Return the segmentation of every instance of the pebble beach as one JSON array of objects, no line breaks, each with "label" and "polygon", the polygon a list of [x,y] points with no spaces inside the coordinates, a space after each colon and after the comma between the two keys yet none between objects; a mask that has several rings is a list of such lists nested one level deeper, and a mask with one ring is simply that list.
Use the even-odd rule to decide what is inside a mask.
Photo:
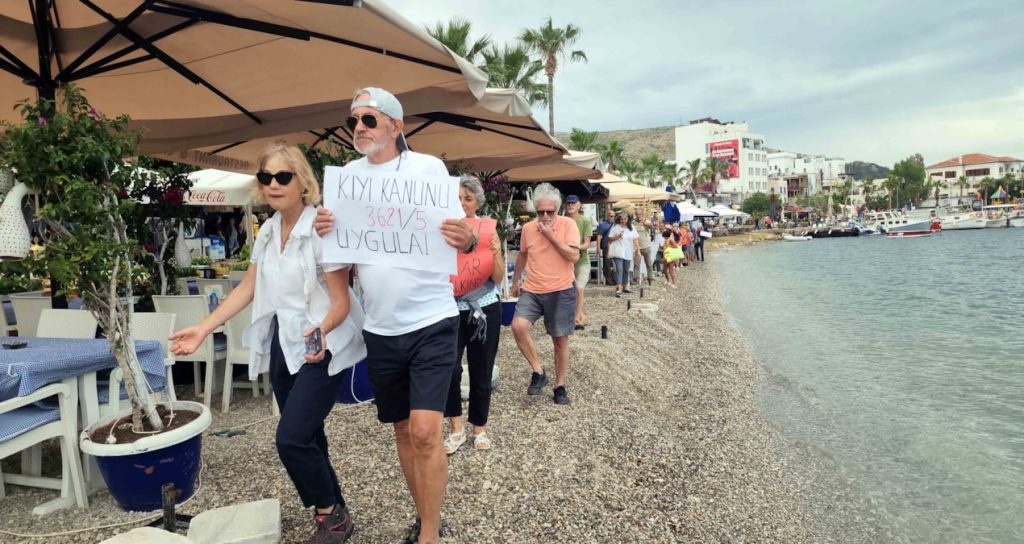
[{"label": "pebble beach", "polygon": [[[707,261],[679,269],[679,287],[673,290],[660,278],[630,298],[615,299],[614,288],[592,285],[587,288],[588,327],[572,336],[569,384],[571,406],[554,405],[549,384],[543,396],[526,396],[529,370],[508,329],[503,329],[498,358],[502,381],[493,395],[488,433],[495,442],[490,451],[474,451],[470,441],[449,458],[450,480],[443,512],[444,542],[788,542],[885,542],[892,539],[865,498],[830,460],[761,418],[757,407],[758,369],[756,360],[721,308],[721,288],[714,272],[714,254]],[[186,515],[236,503],[271,498],[280,499],[282,542],[304,542],[312,530],[309,511],[303,510],[272,445],[276,420],[270,417],[270,399],[237,389],[229,415],[214,409],[214,421],[204,438],[202,482],[197,494],[178,510]],[[353,543],[400,542],[415,516],[397,461],[391,427],[377,422],[373,405],[338,405],[326,421],[332,456],[356,525]],[[42,519],[32,517],[32,507],[53,497],[55,492],[8,485],[0,511],[0,542],[95,542],[143,524],[154,516],[120,511],[106,492],[92,494],[90,510],[64,510]],[[553,375],[551,343],[539,322],[533,330],[542,361]],[[658,304],[654,317],[627,308],[627,301]],[[60,533],[133,521],[133,524],[37,538],[28,535]],[[208,434],[226,428],[242,429],[246,433],[230,437]],[[192,399],[192,390],[179,385],[181,399]],[[601,339],[601,325],[608,326],[608,339]]]}]

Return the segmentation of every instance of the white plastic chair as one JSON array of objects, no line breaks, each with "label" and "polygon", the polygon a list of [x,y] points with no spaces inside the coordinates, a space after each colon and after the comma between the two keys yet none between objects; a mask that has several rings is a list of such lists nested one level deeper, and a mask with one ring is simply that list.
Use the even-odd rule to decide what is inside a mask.
[{"label": "white plastic chair", "polygon": [[132,314],[130,326],[131,330],[131,335],[134,340],[144,340],[159,341],[163,348],[165,357],[164,361],[166,372],[166,394],[167,400],[172,402],[177,400],[173,380],[173,366],[175,362],[175,357],[170,351],[171,344],[169,337],[175,330],[176,315],[168,313],[146,312],[136,312]]},{"label": "white plastic chair", "polygon": [[[233,382],[233,365],[244,365],[248,367],[250,356],[249,349],[242,345],[242,337],[245,329],[251,322],[251,306],[247,306],[225,324],[225,333],[227,340],[226,362],[222,396],[222,413],[228,413],[232,389],[242,387],[251,388],[254,397],[258,397],[260,392],[260,385],[259,380]],[[263,373],[264,384],[268,393],[270,389],[269,380],[269,373]]]},{"label": "white plastic chair", "polygon": [[37,328],[36,337],[47,338],[66,338],[87,339],[96,338],[97,322],[91,312],[79,310],[61,309],[54,309],[48,308],[42,310],[39,317]]},{"label": "white plastic chair", "polygon": [[[28,449],[38,447],[42,442],[52,438],[59,438],[62,458],[62,477],[58,479],[25,473],[24,468],[22,474],[0,474],[0,498],[5,496],[4,483],[60,490],[60,498],[38,506],[33,510],[33,514],[41,516],[72,505],[88,508],[88,499],[78,446],[77,422],[78,418],[78,397],[75,378],[68,378],[61,383],[48,385],[28,395],[0,402],[0,459]],[[35,402],[57,395],[59,409],[49,409],[38,407]]]},{"label": "white plastic chair", "polygon": [[211,290],[216,290],[220,291],[220,301],[228,296],[232,289],[232,280],[229,278],[218,278],[214,279],[208,278],[190,278],[179,278],[178,283],[179,289],[182,295],[191,295],[192,293],[188,284],[195,284],[197,290],[196,293],[200,295],[205,295],[208,297]]},{"label": "white plastic chair", "polygon": [[19,293],[10,295],[10,299],[14,310],[17,323],[18,335],[24,337],[35,337],[41,313],[44,309],[51,308],[51,298],[43,296],[42,292],[33,292],[31,293]]},{"label": "white plastic chair", "polygon": [[[192,355],[175,356],[175,361],[194,361],[196,395],[203,391],[203,403],[210,408],[213,393],[215,362],[225,360],[226,352],[224,348],[216,350],[213,335],[209,335],[206,339]],[[209,307],[206,297],[199,295],[175,296],[167,296],[153,295],[153,301],[157,312],[175,314],[175,328],[180,329],[195,325],[209,314]],[[199,362],[206,362],[205,379],[200,378]]]}]

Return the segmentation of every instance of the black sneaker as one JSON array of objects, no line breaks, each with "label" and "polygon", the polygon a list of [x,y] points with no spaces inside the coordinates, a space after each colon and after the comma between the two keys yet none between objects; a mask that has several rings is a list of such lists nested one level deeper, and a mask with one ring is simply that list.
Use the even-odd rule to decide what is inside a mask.
[{"label": "black sneaker", "polygon": [[[409,529],[401,544],[417,544],[421,528],[421,520],[418,516],[413,524]],[[444,525],[444,521],[442,520],[439,530],[439,536],[443,538],[445,534]]]},{"label": "black sneaker", "polygon": [[554,403],[561,405],[569,405],[571,401],[570,400],[565,387],[563,386],[559,386],[554,389]]},{"label": "black sneaker", "polygon": [[531,378],[531,382],[528,388],[528,395],[539,395],[547,384],[548,380],[545,372],[539,373],[533,372]]},{"label": "black sneaker", "polygon": [[633,294],[634,292],[627,288],[628,289],[622,290],[623,294]]},{"label": "black sneaker", "polygon": [[346,542],[351,536],[354,530],[354,523],[351,518],[346,507],[336,505],[330,514],[318,514],[314,516],[317,524],[316,531],[308,541],[311,544],[340,544]]},{"label": "black sneaker", "polygon": [[416,544],[418,540],[420,532],[421,524],[421,519],[417,517],[413,525],[409,529],[401,544]]}]

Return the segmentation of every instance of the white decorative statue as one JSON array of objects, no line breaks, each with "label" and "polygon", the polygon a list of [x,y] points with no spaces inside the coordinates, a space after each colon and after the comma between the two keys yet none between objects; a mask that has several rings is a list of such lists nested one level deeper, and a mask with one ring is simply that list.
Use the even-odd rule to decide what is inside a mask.
[{"label": "white decorative statue", "polygon": [[32,243],[27,222],[23,214],[21,206],[22,199],[29,193],[28,187],[21,183],[17,183],[9,190],[0,207],[0,259],[7,260],[14,260],[23,259],[29,255]]}]

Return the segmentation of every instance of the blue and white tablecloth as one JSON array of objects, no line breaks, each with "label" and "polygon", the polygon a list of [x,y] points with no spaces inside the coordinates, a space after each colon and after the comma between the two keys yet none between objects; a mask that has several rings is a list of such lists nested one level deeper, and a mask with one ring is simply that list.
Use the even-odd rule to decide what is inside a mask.
[{"label": "blue and white tablecloth", "polygon": [[[0,349],[0,401],[26,395],[46,385],[59,382],[66,378],[102,370],[115,368],[117,364],[106,339],[83,339],[0,337],[0,343],[23,341],[28,343],[27,347],[20,349]],[[156,341],[135,341],[136,350],[146,379],[152,389],[159,390],[165,386],[164,354],[161,344]]]}]

